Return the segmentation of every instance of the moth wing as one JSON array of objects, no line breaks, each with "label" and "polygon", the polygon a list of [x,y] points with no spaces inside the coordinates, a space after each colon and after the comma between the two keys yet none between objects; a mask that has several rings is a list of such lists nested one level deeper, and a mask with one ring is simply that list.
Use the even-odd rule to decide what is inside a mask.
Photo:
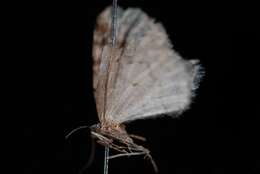
[{"label": "moth wing", "polygon": [[[181,112],[187,108],[190,103],[193,89],[196,87],[196,82],[199,78],[199,67],[196,60],[187,61],[183,59],[173,50],[166,33],[163,27],[159,23],[155,23],[153,19],[149,18],[144,12],[138,9],[130,8],[125,11],[119,10],[118,21],[119,26],[117,36],[117,44],[118,48],[116,53],[113,57],[111,69],[107,73],[108,77],[107,90],[107,94],[105,98],[106,108],[104,115],[105,119],[120,123],[132,121],[138,119],[143,119],[157,116],[162,114],[177,113]],[[110,9],[106,9],[102,14],[107,18],[106,21],[110,21]],[[95,74],[100,74],[100,67],[99,72],[94,74],[94,87],[95,85]],[[104,53],[104,49],[100,52]],[[97,78],[99,82],[101,78]]]},{"label": "moth wing", "polygon": [[[116,77],[114,72],[118,69],[118,60],[120,54],[121,56],[122,48],[115,49],[111,47],[111,7],[108,7],[98,16],[95,31],[94,29],[93,48],[92,52],[93,62],[93,84],[94,94],[98,115],[100,122],[105,122],[107,119],[106,114],[109,103],[108,98],[112,96],[110,95],[113,90],[111,87],[113,84],[115,77]],[[118,12],[118,16],[120,16],[122,10],[119,7]]]}]

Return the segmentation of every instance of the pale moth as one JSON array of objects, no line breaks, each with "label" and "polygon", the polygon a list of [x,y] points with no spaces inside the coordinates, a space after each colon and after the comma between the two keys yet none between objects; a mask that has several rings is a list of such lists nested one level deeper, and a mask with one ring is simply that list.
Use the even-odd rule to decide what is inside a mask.
[{"label": "pale moth", "polygon": [[[135,120],[152,118],[164,115],[175,117],[188,108],[201,75],[198,60],[185,60],[178,54],[174,51],[163,26],[156,22],[141,10],[137,8],[129,8],[124,10],[116,6],[115,0],[112,7],[108,7],[98,16],[96,26],[94,33],[93,46],[93,85],[97,111],[100,123],[90,127],[92,136],[98,140],[98,142],[106,147],[105,172],[107,172],[108,160],[117,157],[144,154],[152,163],[157,172],[157,168],[150,154],[149,150],[135,143],[133,139],[141,137],[130,135],[126,132],[124,124]],[[108,148],[116,150],[121,154],[108,157]]]}]

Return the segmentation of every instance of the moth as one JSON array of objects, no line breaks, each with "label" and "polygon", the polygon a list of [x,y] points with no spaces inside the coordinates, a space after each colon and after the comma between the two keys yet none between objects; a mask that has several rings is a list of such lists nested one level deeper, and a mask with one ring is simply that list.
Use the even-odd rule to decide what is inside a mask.
[{"label": "moth", "polygon": [[119,7],[117,10],[117,36],[115,41],[116,45],[111,46],[111,32],[113,31],[111,21],[113,16],[111,7],[108,7],[98,16],[93,41],[93,84],[94,94],[98,116],[100,123],[91,126],[91,134],[99,143],[121,153],[109,157],[109,159],[121,156],[139,155],[144,154],[152,163],[155,169],[157,169],[148,149],[134,142],[135,139],[143,139],[135,135],[128,134],[125,129],[125,124],[140,119],[156,118],[165,115],[172,117],[176,117],[182,113],[189,105],[196,89],[201,76],[198,60],[184,60],[179,54],[174,51],[164,28],[161,24],[156,22],[140,9],[136,8],[129,8],[125,10]]}]

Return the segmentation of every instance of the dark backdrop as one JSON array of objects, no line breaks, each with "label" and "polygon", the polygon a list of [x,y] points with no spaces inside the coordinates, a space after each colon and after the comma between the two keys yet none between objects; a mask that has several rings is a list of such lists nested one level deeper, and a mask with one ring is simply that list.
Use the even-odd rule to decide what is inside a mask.
[{"label": "dark backdrop", "polygon": [[[210,173],[214,174],[233,173],[253,173],[259,170],[259,156],[256,156],[259,136],[259,119],[256,114],[256,107],[259,99],[257,95],[258,67],[256,61],[259,57],[259,44],[256,15],[253,7],[249,7],[245,4],[240,4],[212,3],[181,1],[119,0],[119,4],[124,7],[136,6],[141,8],[164,25],[174,46],[175,50],[187,59],[200,59],[205,71],[205,75],[197,92],[197,96],[190,109],[177,119],[165,118],[136,121],[127,125],[128,132],[144,136],[148,139],[143,145],[149,148],[159,168],[161,174],[177,174]],[[80,131],[65,142],[64,136],[70,131],[78,126],[96,124],[98,120],[92,90],[92,60],[91,56],[93,31],[96,17],[111,2],[107,0],[85,1],[84,3],[60,1],[22,3],[21,13],[16,14],[18,25],[14,30],[18,36],[15,43],[19,47],[16,51],[20,57],[18,61],[20,67],[17,76],[20,81],[16,85],[19,95],[19,114],[24,116],[17,120],[23,127],[23,141],[19,142],[22,146],[24,174],[32,174],[61,173],[76,174],[82,169],[90,156],[91,148],[91,138],[87,129]],[[150,163],[141,157],[111,159],[109,166],[109,173],[154,173]],[[95,157],[91,166],[85,170],[85,173],[101,174],[103,170],[103,147],[96,145]]]}]

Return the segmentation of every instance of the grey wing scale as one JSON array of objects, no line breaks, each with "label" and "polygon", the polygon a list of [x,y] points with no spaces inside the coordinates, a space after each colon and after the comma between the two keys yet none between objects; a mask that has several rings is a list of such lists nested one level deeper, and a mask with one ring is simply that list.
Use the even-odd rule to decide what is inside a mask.
[{"label": "grey wing scale", "polygon": [[92,55],[93,57],[93,85],[94,93],[98,115],[100,122],[104,121],[105,120],[104,116],[104,112],[106,96],[106,90],[105,92],[108,72],[109,53],[110,51],[109,47],[107,46],[108,42],[110,28],[109,19],[109,15],[108,11],[105,11],[98,17],[96,27],[94,32],[93,45]]},{"label": "grey wing scale", "polygon": [[[116,52],[113,56],[114,57],[110,72],[108,80],[106,101],[107,105],[104,115],[105,119],[112,120],[119,123],[127,122],[139,119],[143,119],[157,116],[162,114],[177,113],[181,112],[187,108],[191,101],[192,92],[195,87],[195,81],[199,76],[199,66],[196,60],[187,61],[183,59],[173,50],[166,33],[164,29],[160,24],[156,23],[143,12],[138,9],[134,9],[130,8],[125,11],[119,10],[118,23],[119,26],[117,36],[117,40],[118,48]],[[94,89],[95,87],[95,80],[101,72],[94,72]],[[109,13],[109,8],[103,14]],[[111,15],[103,15],[108,18]],[[106,56],[99,56],[102,58]]]}]

